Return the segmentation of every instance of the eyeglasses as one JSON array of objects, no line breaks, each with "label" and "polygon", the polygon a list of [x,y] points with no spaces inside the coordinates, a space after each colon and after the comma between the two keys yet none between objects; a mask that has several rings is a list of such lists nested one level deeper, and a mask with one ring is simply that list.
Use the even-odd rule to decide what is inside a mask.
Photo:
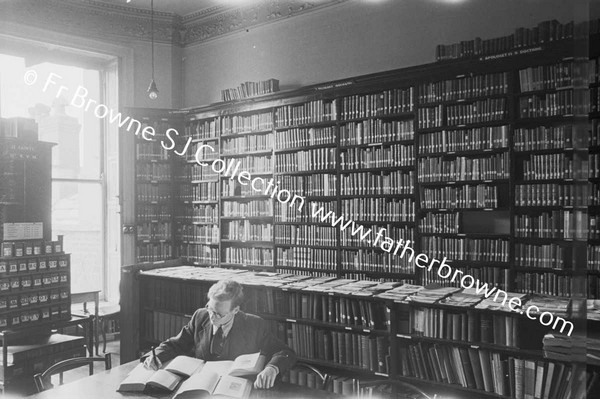
[{"label": "eyeglasses", "polygon": [[208,304],[206,304],[205,307],[209,313],[215,317],[216,319],[220,319],[225,317],[230,313],[222,314],[221,314],[210,308]]}]

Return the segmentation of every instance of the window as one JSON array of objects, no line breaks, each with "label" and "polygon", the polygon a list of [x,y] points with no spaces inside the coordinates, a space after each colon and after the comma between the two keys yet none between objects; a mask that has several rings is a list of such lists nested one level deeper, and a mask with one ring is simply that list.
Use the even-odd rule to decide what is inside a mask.
[{"label": "window", "polygon": [[[111,182],[115,187],[107,186],[105,169],[108,159],[116,159],[118,150],[113,144],[108,151],[105,147],[105,132],[103,120],[96,117],[93,113],[69,104],[77,87],[82,86],[88,90],[89,97],[101,101],[105,91],[103,85],[103,70],[89,69],[46,62],[29,65],[24,58],[0,54],[0,115],[5,118],[24,117],[35,118],[38,123],[38,140],[55,143],[52,156],[52,221],[52,236],[64,235],[64,250],[71,254],[71,288],[73,292],[95,290],[118,292],[118,287],[107,287],[108,283],[115,285],[115,278],[107,278],[107,259],[115,257],[107,255],[107,191],[118,192],[118,182]],[[39,80],[44,80],[51,72],[60,76],[60,83],[72,90],[57,98],[57,90],[42,91],[43,82],[37,82],[36,86],[26,86],[23,82],[23,75],[29,69],[36,70]],[[111,212],[118,212],[115,207],[111,206]]]}]

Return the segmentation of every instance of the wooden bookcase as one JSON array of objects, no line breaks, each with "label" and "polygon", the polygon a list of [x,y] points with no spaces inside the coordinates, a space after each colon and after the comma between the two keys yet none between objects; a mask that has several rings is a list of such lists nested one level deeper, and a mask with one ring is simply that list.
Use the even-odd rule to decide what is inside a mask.
[{"label": "wooden bookcase", "polygon": [[[581,318],[584,299],[598,299],[598,233],[592,220],[598,220],[598,71],[588,87],[587,62],[576,56],[573,39],[537,45],[508,53],[441,62],[341,80],[236,102],[215,104],[185,111],[185,137],[201,148],[197,160],[209,162],[218,158],[265,180],[307,199],[302,212],[279,202],[273,192],[260,193],[195,163],[195,148],[187,153],[179,176],[187,186],[180,208],[173,210],[187,227],[174,232],[182,262],[199,266],[236,268],[317,276],[459,285],[420,269],[416,270],[381,250],[311,216],[311,203],[375,230],[386,228],[391,239],[410,239],[414,250],[440,259],[446,256],[453,267],[507,291],[574,298],[569,317]],[[289,331],[276,325],[304,325],[290,336],[305,334],[307,328],[353,331],[360,336],[384,336],[389,355],[384,374],[390,378],[450,387],[427,363],[409,366],[401,359],[422,357],[439,347],[464,348],[453,356],[465,360],[479,350],[496,353],[497,368],[514,374],[515,358],[544,363],[541,338],[550,330],[524,317],[501,314],[495,322],[486,311],[437,305],[385,304],[390,314],[389,329],[380,331],[356,328],[338,323],[322,323],[291,313],[266,312],[252,299],[247,308],[275,322],[275,331]],[[180,322],[203,304],[206,287],[199,281],[167,279],[168,292],[179,292],[177,298],[156,307],[144,304],[137,307],[145,333],[132,332],[141,349],[162,339],[168,331],[154,331],[155,311]],[[521,343],[505,341],[507,336],[489,339],[471,335],[455,338],[426,336],[409,323],[418,310],[425,313],[457,315],[461,323],[499,325],[514,317],[509,334],[530,335]],[[377,376],[363,367],[328,360],[306,358],[312,363],[364,377]],[[144,277],[134,281],[141,293],[163,284],[159,277]],[[493,397],[508,397],[472,388],[471,381],[462,391]],[[585,97],[589,92],[595,109],[589,114]],[[574,360],[572,378],[584,376]],[[590,53],[597,65],[598,49],[592,47]],[[290,294],[283,292],[276,302]]]}]

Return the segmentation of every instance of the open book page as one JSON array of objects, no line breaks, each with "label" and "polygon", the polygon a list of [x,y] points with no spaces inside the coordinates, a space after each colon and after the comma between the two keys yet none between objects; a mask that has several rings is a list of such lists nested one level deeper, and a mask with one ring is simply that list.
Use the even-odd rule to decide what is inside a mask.
[{"label": "open book page", "polygon": [[172,360],[164,369],[173,373],[183,376],[188,377],[199,372],[203,368],[205,361],[201,359],[181,355]]},{"label": "open book page", "polygon": [[176,394],[173,399],[191,399],[205,396],[210,396],[215,389],[221,376],[217,373],[209,370],[205,368],[197,374],[193,375],[183,383]]},{"label": "open book page", "polygon": [[266,357],[258,352],[257,353],[241,355],[236,358],[233,364],[229,370],[228,374],[232,376],[252,376],[257,374],[261,372],[264,368],[266,361]]},{"label": "open book page", "polygon": [[213,393],[213,397],[218,397],[220,396],[232,398],[241,399],[247,398],[249,395],[252,387],[252,383],[248,380],[242,378],[226,375],[222,376],[216,388]]},{"label": "open book page", "polygon": [[182,379],[182,377],[163,369],[162,369],[155,372],[147,383],[148,386],[157,387],[155,388],[165,389],[169,391],[173,391],[177,386]]},{"label": "open book page", "polygon": [[218,374],[219,376],[227,374],[231,369],[234,363],[234,361],[208,361],[204,366],[203,371],[205,370],[213,372]]},{"label": "open book page", "polygon": [[155,370],[147,369],[144,367],[143,363],[141,363],[135,367],[122,382],[119,387],[118,391],[128,391],[132,392],[139,391],[144,391],[146,384],[156,371]]}]

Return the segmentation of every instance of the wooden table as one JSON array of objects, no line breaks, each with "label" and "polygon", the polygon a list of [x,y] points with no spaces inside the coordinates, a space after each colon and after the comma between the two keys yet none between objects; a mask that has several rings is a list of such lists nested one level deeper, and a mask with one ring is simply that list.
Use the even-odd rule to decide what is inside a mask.
[{"label": "wooden table", "polygon": [[[88,377],[60,386],[54,388],[47,391],[30,396],[31,399],[57,399],[55,398],[67,399],[76,398],[97,399],[150,398],[158,398],[171,399],[175,393],[159,394],[161,393],[122,393],[116,391],[121,382],[127,375],[140,362],[136,360],[106,371],[100,372]],[[250,398],[257,399],[271,399],[292,398],[296,399],[307,398],[341,398],[341,396],[327,392],[297,386],[285,383],[278,382],[275,387],[269,390],[253,389]]]},{"label": "wooden table", "polygon": [[[94,310],[93,327],[94,345],[96,354],[99,355],[99,333],[98,324],[99,302],[99,297],[100,289],[96,290],[81,291],[71,292],[71,303],[74,304],[83,303],[83,308],[84,314],[87,313],[87,302],[94,301],[95,306]],[[93,356],[93,351],[90,355]]]}]

